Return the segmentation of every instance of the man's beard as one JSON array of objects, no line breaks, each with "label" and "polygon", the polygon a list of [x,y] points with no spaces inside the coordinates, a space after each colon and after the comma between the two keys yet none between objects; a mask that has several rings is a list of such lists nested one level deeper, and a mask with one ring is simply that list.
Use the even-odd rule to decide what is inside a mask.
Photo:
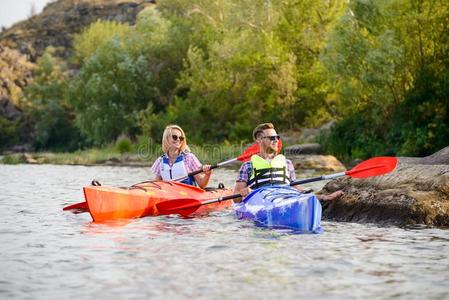
[{"label": "man's beard", "polygon": [[276,149],[270,146],[270,147],[267,148],[266,151],[267,154],[277,154],[277,147]]}]

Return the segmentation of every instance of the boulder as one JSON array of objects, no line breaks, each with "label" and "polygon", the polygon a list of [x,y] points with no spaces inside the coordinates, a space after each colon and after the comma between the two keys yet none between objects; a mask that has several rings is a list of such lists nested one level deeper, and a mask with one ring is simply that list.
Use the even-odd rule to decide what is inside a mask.
[{"label": "boulder", "polygon": [[27,153],[23,153],[22,157],[22,161],[28,164],[38,164],[38,162],[32,155]]},{"label": "boulder", "polygon": [[396,170],[386,175],[362,179],[355,179],[347,177],[328,182],[320,193],[329,193],[342,189],[346,194],[338,200],[323,202],[323,217],[327,219],[337,221],[377,223],[383,225],[396,225],[400,226],[417,225],[426,225],[442,227],[449,227],[449,164],[442,164],[448,160],[449,146],[434,154],[423,158],[399,158],[399,163]]},{"label": "boulder", "polygon": [[345,166],[332,155],[286,155],[288,159],[290,159],[294,165],[295,169],[312,169],[318,172],[341,172],[346,170]]},{"label": "boulder", "polygon": [[316,143],[310,143],[306,144],[296,144],[285,148],[284,151],[285,155],[291,156],[298,155],[319,154],[323,153],[322,152],[322,148],[320,144]]},{"label": "boulder", "polygon": [[0,33],[0,43],[5,46],[18,50],[29,58],[31,62],[35,62],[38,57],[42,55],[46,47],[50,45],[59,49],[58,55],[62,57],[67,58],[72,54],[72,41],[74,34],[80,33],[84,28],[99,19],[134,24],[138,13],[146,7],[154,5],[153,1],[131,0],[59,0],[48,3],[42,12],[16,24]]}]

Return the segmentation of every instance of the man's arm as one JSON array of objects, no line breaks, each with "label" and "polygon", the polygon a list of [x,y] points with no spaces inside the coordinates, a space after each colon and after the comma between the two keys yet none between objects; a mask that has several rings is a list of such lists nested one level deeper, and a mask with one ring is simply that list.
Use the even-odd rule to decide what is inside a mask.
[{"label": "man's arm", "polygon": [[[249,194],[252,190],[248,187],[246,182],[241,181],[237,181],[234,188],[234,194],[240,194],[244,197]],[[241,197],[239,198],[234,199],[234,202],[239,203],[237,202],[241,202],[243,198]]]}]

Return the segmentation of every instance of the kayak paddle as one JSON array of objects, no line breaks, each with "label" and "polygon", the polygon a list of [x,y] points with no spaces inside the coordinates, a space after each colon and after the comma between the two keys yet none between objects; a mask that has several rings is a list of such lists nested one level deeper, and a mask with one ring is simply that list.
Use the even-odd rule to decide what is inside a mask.
[{"label": "kayak paddle", "polygon": [[183,216],[187,216],[191,214],[197,210],[200,206],[209,204],[228,200],[241,197],[240,193],[232,195],[221,197],[204,201],[197,200],[192,198],[187,198],[181,199],[171,200],[160,202],[156,204],[158,211],[160,215],[179,214]]},{"label": "kayak paddle", "polygon": [[63,211],[71,210],[75,210],[78,212],[76,213],[87,212],[89,211],[88,205],[86,201],[82,201],[84,202],[81,202],[67,206],[63,208]]},{"label": "kayak paddle", "polygon": [[396,157],[375,157],[362,162],[350,170],[349,171],[320,176],[307,179],[299,180],[290,183],[291,186],[313,182],[323,180],[333,179],[338,177],[345,176],[349,176],[355,178],[365,178],[373,176],[378,176],[389,173],[395,169],[398,161]]},{"label": "kayak paddle", "polygon": [[[376,157],[367,160],[359,164],[349,171],[343,172],[295,181],[289,184],[291,186],[323,180],[331,179],[343,176],[350,176],[354,178],[363,178],[383,175],[389,173],[395,169],[397,165],[397,157]],[[232,199],[241,197],[240,193],[232,195],[204,201],[204,202],[194,199],[184,199],[172,200],[161,202],[156,205],[160,214],[162,215],[169,214],[179,214],[183,216],[186,216],[196,211],[200,206]]]},{"label": "kayak paddle", "polygon": [[[231,159],[212,165],[210,169],[214,169],[228,164],[237,161],[244,162],[248,161],[251,157],[251,156],[259,153],[260,151],[260,145],[257,143],[253,144],[247,148],[245,150],[241,155],[235,158]],[[174,181],[179,181],[203,172],[203,171],[204,170],[200,169],[199,170],[192,172],[185,176],[178,178],[172,180]],[[282,148],[282,142],[283,141],[279,140],[278,147],[278,151],[279,153]]]}]

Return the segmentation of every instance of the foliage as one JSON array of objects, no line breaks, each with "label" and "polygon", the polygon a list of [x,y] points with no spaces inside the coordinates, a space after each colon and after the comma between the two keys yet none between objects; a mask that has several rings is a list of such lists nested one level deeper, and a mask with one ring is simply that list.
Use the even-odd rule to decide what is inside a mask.
[{"label": "foliage", "polygon": [[4,150],[3,149],[18,142],[19,137],[19,133],[20,127],[17,121],[12,121],[0,116],[0,150]]},{"label": "foliage", "polygon": [[406,99],[396,108],[392,125],[389,141],[393,142],[395,147],[395,154],[406,156],[423,156],[437,151],[444,147],[448,146],[449,134],[449,103],[448,99],[449,91],[449,67],[441,73],[437,74],[431,70],[424,70],[419,74],[415,81],[413,89],[406,95]]},{"label": "foliage", "polygon": [[335,97],[342,120],[325,140],[330,151],[344,157],[365,158],[378,154],[417,155],[427,155],[447,145],[448,132],[447,103],[447,82],[448,62],[447,53],[449,41],[447,16],[449,5],[446,1],[360,1],[351,1],[346,11],[329,36],[326,48],[321,58],[331,75],[329,79],[335,82]]},{"label": "foliage", "polygon": [[121,154],[128,153],[132,151],[133,147],[132,143],[130,139],[126,137],[121,137],[123,138],[119,138],[116,143],[116,147],[119,153]]},{"label": "foliage", "polygon": [[1,161],[2,164],[9,164],[13,165],[18,164],[25,163],[25,159],[23,154],[21,153],[11,153],[13,154],[8,154],[3,157]]},{"label": "foliage", "polygon": [[37,149],[48,149],[71,150],[79,148],[82,144],[79,132],[74,125],[75,116],[71,104],[67,101],[66,94],[68,80],[65,74],[65,65],[61,60],[53,56],[54,49],[49,46],[37,62],[37,67],[34,73],[34,81],[25,90],[25,96],[29,103],[28,111],[34,121],[34,143]]},{"label": "foliage", "polygon": [[122,133],[131,135],[138,131],[137,124],[137,112],[146,106],[146,103],[158,94],[151,85],[152,77],[147,70],[147,61],[143,54],[130,52],[125,43],[117,39],[113,39],[98,49],[95,55],[86,62],[78,75],[72,82],[70,88],[70,98],[77,112],[77,124],[84,136],[95,144],[100,145],[115,139]]},{"label": "foliage", "polygon": [[130,26],[116,22],[102,20],[100,19],[93,23],[88,27],[84,29],[82,33],[75,35],[73,44],[75,55],[74,53],[73,59],[76,64],[81,65],[93,55],[95,54],[96,50],[108,42],[115,37],[122,38],[126,36],[130,31]]},{"label": "foliage", "polygon": [[[171,39],[171,26],[169,21],[163,18],[156,9],[147,9],[139,14],[136,26],[124,37],[115,37],[97,48],[95,54],[85,62],[78,75],[71,84],[70,91],[70,98],[77,111],[77,124],[84,136],[97,145],[102,145],[115,139],[122,133],[132,137],[141,133],[147,128],[142,128],[139,123],[148,106],[158,112],[171,101],[176,80],[176,71],[182,64],[182,58],[178,54],[178,44],[175,38]],[[179,36],[173,33],[174,37]]]}]

